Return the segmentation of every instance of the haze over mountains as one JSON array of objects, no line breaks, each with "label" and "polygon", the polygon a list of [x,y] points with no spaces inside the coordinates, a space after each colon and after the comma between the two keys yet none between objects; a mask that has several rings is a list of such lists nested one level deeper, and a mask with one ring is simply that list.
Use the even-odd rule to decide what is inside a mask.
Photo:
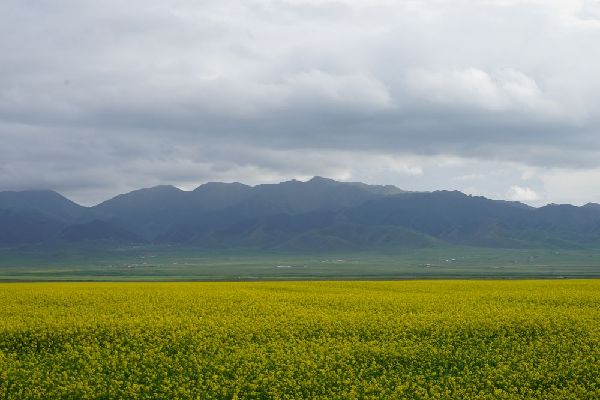
[{"label": "haze over mountains", "polygon": [[580,207],[569,205],[552,205],[536,208],[517,202],[494,200],[453,191],[407,192],[393,186],[379,186],[335,181],[318,176],[306,182],[294,181],[253,186],[236,183],[207,183],[192,191],[183,191],[171,186],[158,186],[117,196],[94,207],[83,207],[52,191],[0,192],[0,247],[14,247],[46,243],[58,246],[71,243],[94,242],[110,244],[144,243],[189,245],[204,249],[240,248],[297,250],[301,251],[424,247],[453,244],[492,247],[521,248],[549,247],[558,248],[588,248],[600,245],[600,204],[590,204]]}]

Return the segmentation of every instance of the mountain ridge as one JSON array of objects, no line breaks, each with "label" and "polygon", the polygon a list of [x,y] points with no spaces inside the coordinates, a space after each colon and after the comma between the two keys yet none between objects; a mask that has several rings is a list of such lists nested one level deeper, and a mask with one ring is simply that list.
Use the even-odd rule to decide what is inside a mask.
[{"label": "mountain ridge", "polygon": [[537,208],[519,202],[489,199],[456,191],[409,192],[390,185],[370,185],[359,182],[341,182],[317,176],[307,181],[290,180],[276,184],[246,185],[242,183],[208,182],[188,192],[167,184],[136,190],[119,195],[91,207],[83,207],[53,191],[0,192],[0,246],[46,242],[61,243],[92,241],[123,243],[159,243],[192,245],[201,249],[242,247],[260,249],[280,249],[290,248],[308,251],[322,249],[361,249],[426,247],[447,244],[513,248],[540,247],[576,248],[600,246],[600,205],[592,203],[581,206],[551,204]]}]

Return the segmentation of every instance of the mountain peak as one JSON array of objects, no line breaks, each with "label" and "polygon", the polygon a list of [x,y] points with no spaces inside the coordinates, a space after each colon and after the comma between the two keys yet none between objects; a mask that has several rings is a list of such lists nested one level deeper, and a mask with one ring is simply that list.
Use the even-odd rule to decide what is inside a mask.
[{"label": "mountain peak", "polygon": [[145,189],[140,189],[143,190],[161,192],[169,192],[167,191],[174,192],[178,192],[182,191],[182,190],[172,185],[159,185]]},{"label": "mountain peak", "polygon": [[584,205],[583,206],[584,208],[595,209],[599,209],[600,211],[600,204],[591,202]]},{"label": "mountain peak", "polygon": [[329,178],[325,178],[320,176],[314,176],[314,177],[310,179],[307,183],[342,183],[335,180]]},{"label": "mountain peak", "polygon": [[41,213],[50,218],[63,221],[72,220],[77,218],[85,212],[85,208],[68,199],[56,191],[48,190],[26,190],[22,191],[10,191],[0,192],[0,209],[25,210],[33,210]]},{"label": "mountain peak", "polygon": [[316,175],[305,183],[332,184],[350,186],[356,187],[368,191],[375,193],[384,194],[396,194],[403,193],[406,192],[393,185],[373,185],[360,182],[355,182],[339,181],[329,178]]},{"label": "mountain peak", "polygon": [[46,189],[26,189],[28,190],[6,191],[0,191],[0,196],[4,196],[4,197],[8,196],[21,197],[21,198],[26,197],[31,197],[29,196],[40,198],[38,197],[53,198],[60,198],[67,199],[62,195],[54,190]]},{"label": "mountain peak", "polygon": [[184,191],[172,185],[158,185],[153,187],[138,189],[118,196],[116,197],[125,196],[133,196],[150,193],[155,194],[164,194],[179,193]]},{"label": "mountain peak", "polygon": [[202,184],[194,189],[194,192],[211,189],[218,188],[218,189],[223,188],[249,188],[249,186],[245,184],[238,182],[207,182],[203,184]]}]

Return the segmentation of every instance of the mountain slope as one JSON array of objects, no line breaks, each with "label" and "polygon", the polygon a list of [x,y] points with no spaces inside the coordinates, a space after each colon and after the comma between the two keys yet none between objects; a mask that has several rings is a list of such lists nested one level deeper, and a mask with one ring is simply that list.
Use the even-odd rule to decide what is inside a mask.
[{"label": "mountain slope", "polygon": [[439,191],[430,193],[413,193],[379,199],[368,202],[347,212],[348,218],[355,223],[368,225],[389,224],[415,230],[451,243],[491,247],[501,247],[516,248],[542,246],[575,247],[600,243],[600,211],[584,207],[569,206],[566,210],[543,207],[539,209],[527,206],[521,203],[493,200],[478,196],[471,196],[458,192]]},{"label": "mountain slope", "polygon": [[516,202],[492,200],[455,191],[405,192],[393,186],[382,186],[336,181],[318,176],[306,182],[294,181],[253,186],[236,183],[207,183],[191,191],[184,191],[172,186],[159,186],[119,195],[94,207],[82,207],[52,191],[0,192],[0,245],[4,245],[93,241],[120,243],[184,244],[204,249],[219,248],[287,249],[307,251],[329,249],[373,249],[435,246],[441,244],[452,244],[491,247],[521,248],[534,247],[575,248],[600,246],[600,205],[591,203],[581,207],[552,204],[538,209]]},{"label": "mountain slope", "polygon": [[0,246],[6,246],[41,243],[54,240],[65,227],[66,223],[50,218],[39,212],[34,210],[0,210]]},{"label": "mountain slope", "polygon": [[247,220],[252,220],[281,214],[294,215],[319,211],[336,211],[361,204],[366,201],[402,191],[392,186],[377,186],[354,183],[345,183],[319,177],[315,177],[308,182],[290,181],[274,184],[257,185],[253,187],[237,183],[207,183],[190,192],[186,192],[171,186],[163,186],[139,190],[115,197],[96,206],[93,210],[99,218],[116,223],[149,240],[186,241],[199,234],[210,230],[223,229]]},{"label": "mountain slope", "polygon": [[92,220],[92,221],[80,224],[71,225],[62,230],[59,237],[70,242],[99,241],[105,241],[117,243],[139,243],[143,241],[139,236],[126,230],[121,227],[109,222],[98,220]]},{"label": "mountain slope", "polygon": [[75,203],[56,192],[48,190],[28,190],[26,191],[10,191],[0,192],[0,210],[25,211],[34,211],[46,216],[46,217],[60,221],[68,222],[72,222],[82,218],[86,215],[87,209]]}]

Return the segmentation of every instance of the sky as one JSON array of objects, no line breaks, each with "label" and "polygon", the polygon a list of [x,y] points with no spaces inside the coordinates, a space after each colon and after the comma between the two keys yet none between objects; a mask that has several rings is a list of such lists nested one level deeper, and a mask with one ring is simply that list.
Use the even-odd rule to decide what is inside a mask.
[{"label": "sky", "polygon": [[450,189],[500,199],[518,200],[531,204],[600,202],[600,0],[334,0],[164,0],[156,3],[145,0],[1,0],[0,5],[0,190],[53,189],[86,206],[137,188],[169,184],[188,190],[208,181],[237,181],[254,184],[323,176],[339,180],[394,185],[406,190]]}]

